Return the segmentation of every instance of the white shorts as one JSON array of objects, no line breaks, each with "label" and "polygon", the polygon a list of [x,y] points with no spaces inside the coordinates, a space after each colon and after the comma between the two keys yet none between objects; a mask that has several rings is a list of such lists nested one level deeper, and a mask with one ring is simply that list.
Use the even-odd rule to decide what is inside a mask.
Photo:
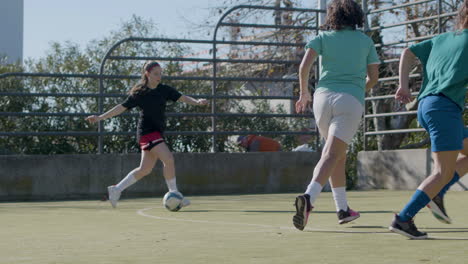
[{"label": "white shorts", "polygon": [[349,144],[357,131],[361,121],[364,109],[362,104],[353,96],[349,94],[327,91],[320,91],[315,93],[314,92],[313,106],[313,110],[317,126],[322,137],[326,139],[331,136],[334,136]]}]

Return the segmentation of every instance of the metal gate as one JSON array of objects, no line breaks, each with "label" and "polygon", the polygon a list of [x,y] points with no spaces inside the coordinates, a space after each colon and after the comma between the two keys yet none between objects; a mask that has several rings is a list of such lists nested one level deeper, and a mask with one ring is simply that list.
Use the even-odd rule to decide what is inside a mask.
[{"label": "metal gate", "polygon": [[[1,97],[27,97],[32,96],[56,98],[63,97],[89,97],[97,99],[99,114],[104,111],[104,99],[114,97],[124,97],[124,93],[106,93],[106,80],[121,79],[121,80],[138,79],[139,75],[120,75],[106,74],[106,67],[111,61],[128,60],[134,61],[147,60],[153,60],[173,62],[180,62],[209,63],[211,68],[211,76],[165,76],[164,79],[171,80],[182,80],[211,81],[211,94],[199,95],[199,97],[211,99],[211,113],[167,113],[167,117],[205,117],[211,119],[211,131],[166,131],[166,135],[211,135],[212,151],[216,152],[216,137],[220,135],[243,135],[252,134],[275,135],[299,135],[308,134],[317,135],[316,131],[228,131],[219,129],[219,117],[227,117],[250,118],[256,117],[267,118],[275,117],[296,118],[311,118],[312,114],[274,114],[270,113],[256,114],[221,112],[217,106],[220,100],[255,100],[259,99],[272,100],[296,100],[297,96],[292,94],[284,95],[240,95],[220,94],[218,90],[219,82],[269,82],[297,84],[299,79],[295,76],[277,77],[227,76],[223,75],[220,69],[229,65],[247,64],[252,65],[284,65],[299,66],[300,58],[287,59],[277,58],[230,58],[222,55],[218,51],[221,46],[242,46],[248,49],[261,49],[267,47],[278,47],[301,48],[306,44],[303,40],[297,41],[272,41],[267,38],[260,40],[254,38],[250,40],[219,40],[219,29],[224,28],[270,29],[274,32],[280,31],[289,32],[293,31],[318,32],[318,17],[324,10],[296,8],[286,8],[246,5],[240,5],[232,8],[222,15],[215,27],[212,40],[177,39],[161,38],[144,38],[132,37],[124,39],[114,44],[107,52],[102,60],[98,74],[70,74],[48,73],[12,73],[0,74],[0,79],[11,78],[69,78],[92,79],[99,81],[99,93],[56,93],[48,91],[30,93],[18,92],[0,92]],[[211,45],[212,58],[202,57],[162,57],[134,56],[118,53],[120,45],[131,43],[170,43]],[[291,24],[291,25],[267,23],[263,24],[255,23],[248,24],[229,21],[225,21],[235,12],[244,11],[260,11],[279,12],[307,14],[314,21],[312,26]],[[87,131],[0,131],[0,136],[5,137],[28,136],[70,136],[74,137],[87,136],[97,136],[98,144],[98,153],[104,153],[104,136],[123,135],[133,135],[135,132],[106,132],[101,121],[97,132]],[[86,116],[95,113],[43,112],[0,112],[1,117],[50,116]]]}]

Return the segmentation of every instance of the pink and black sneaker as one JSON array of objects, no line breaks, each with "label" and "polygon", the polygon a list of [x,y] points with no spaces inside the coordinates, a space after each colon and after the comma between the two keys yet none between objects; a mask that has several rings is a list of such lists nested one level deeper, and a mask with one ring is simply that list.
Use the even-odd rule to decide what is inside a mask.
[{"label": "pink and black sneaker", "polygon": [[297,196],[295,201],[296,213],[293,217],[293,223],[296,228],[302,231],[305,227],[307,223],[309,216],[310,213],[313,207],[310,203],[310,196],[307,194],[303,194],[305,195],[301,195]]},{"label": "pink and black sneaker", "polygon": [[338,220],[339,224],[344,224],[352,221],[360,217],[360,213],[355,211],[354,211],[348,207],[346,211],[342,210],[341,209],[338,213],[337,211]]}]

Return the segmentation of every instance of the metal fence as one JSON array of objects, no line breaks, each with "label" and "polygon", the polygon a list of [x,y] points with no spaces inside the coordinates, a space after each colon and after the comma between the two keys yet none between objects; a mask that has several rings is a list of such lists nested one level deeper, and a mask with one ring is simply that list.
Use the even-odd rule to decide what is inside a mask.
[{"label": "metal fence", "polygon": [[[443,12],[444,1],[440,0],[423,0],[421,1],[414,1],[397,5],[392,5],[387,7],[371,10],[368,9],[367,1],[363,1],[363,8],[367,16],[365,27],[365,32],[380,31],[385,35],[385,30],[398,28],[401,29],[398,35],[401,36],[405,29],[410,25],[436,21],[437,30],[431,34],[415,37],[401,38],[397,40],[392,40],[375,45],[379,48],[389,48],[402,49],[410,44],[431,38],[444,31],[444,24],[447,20],[455,16],[457,12]],[[374,130],[369,130],[369,123],[374,120],[381,118],[396,117],[401,116],[416,115],[418,111],[394,111],[381,113],[369,111],[369,103],[373,103],[379,100],[386,100],[395,98],[393,93],[389,95],[372,96],[365,98],[366,110],[363,122],[363,147],[365,151],[368,147],[368,137],[381,136],[393,134],[407,134],[426,131],[422,128],[410,128],[402,129],[380,130],[377,125]],[[376,26],[369,25],[368,21],[374,15],[394,14],[404,8],[415,6],[424,5],[427,4],[435,4],[437,14],[393,23],[386,23]],[[397,82],[400,76],[387,76],[379,79],[379,84],[382,85],[391,82]],[[380,63],[384,64],[399,63],[399,57],[384,60]],[[410,74],[410,79],[416,79],[421,80],[422,77],[420,73]],[[412,96],[418,96],[417,91]]]},{"label": "metal fence", "polygon": [[[252,134],[275,135],[297,135],[310,134],[317,135],[316,131],[307,132],[303,131],[220,131],[217,127],[217,121],[219,117],[233,117],[246,118],[257,117],[266,118],[277,117],[300,118],[311,118],[311,114],[267,114],[221,113],[217,107],[217,101],[221,99],[240,100],[262,99],[275,100],[294,100],[298,98],[292,94],[281,96],[239,96],[220,94],[217,89],[219,82],[224,81],[247,82],[267,82],[298,83],[297,77],[288,77],[276,78],[241,76],[234,77],[230,76],[220,76],[219,69],[221,65],[246,63],[259,65],[264,64],[280,64],[298,65],[301,61],[297,59],[291,60],[260,58],[245,59],[227,58],[221,58],[217,51],[220,45],[238,45],[254,47],[303,47],[306,42],[268,41],[218,40],[218,30],[223,27],[266,28],[276,30],[301,30],[318,31],[318,17],[324,10],[298,8],[284,8],[248,5],[239,5],[230,9],[221,16],[215,28],[212,40],[177,39],[161,38],[143,38],[133,37],[124,39],[114,44],[106,53],[101,63],[99,74],[23,73],[19,72],[0,74],[0,79],[15,77],[22,78],[78,78],[99,80],[99,93],[69,93],[39,92],[32,93],[14,92],[0,92],[1,98],[12,97],[26,97],[30,96],[43,97],[87,97],[96,98],[98,103],[98,113],[38,112],[0,112],[0,116],[86,116],[104,112],[104,99],[111,97],[124,97],[123,93],[107,93],[105,81],[113,79],[137,79],[141,76],[133,75],[118,75],[106,74],[106,66],[109,61],[118,60],[152,60],[176,62],[205,62],[211,65],[211,76],[165,76],[164,79],[171,80],[182,80],[211,81],[211,94],[195,96],[211,99],[211,113],[167,113],[167,117],[185,117],[194,116],[211,118],[212,131],[166,131],[166,135],[211,135],[212,151],[216,152],[216,136],[221,135],[243,135]],[[132,56],[118,53],[118,48],[125,43],[131,42],[142,43],[168,43],[191,44],[205,44],[212,45],[212,58],[194,57],[164,57]],[[277,12],[298,12],[312,14],[315,18],[315,26],[253,23],[249,24],[226,22],[225,20],[231,13],[242,10],[263,10]],[[111,135],[134,135],[134,131],[106,132],[102,122],[100,121],[97,132],[85,131],[0,131],[0,136],[4,137],[27,136],[96,136],[98,143],[98,153],[103,153],[103,137]],[[318,148],[318,139],[316,143]]]},{"label": "metal fence", "polygon": [[[109,62],[127,60],[133,61],[150,60],[191,63],[206,63],[212,73],[208,76],[164,76],[168,80],[183,80],[206,81],[211,82],[211,94],[205,94],[193,97],[203,97],[211,100],[211,106],[210,113],[168,113],[167,117],[202,117],[211,119],[211,131],[167,131],[166,135],[211,135],[212,151],[216,152],[216,138],[220,135],[240,135],[253,134],[276,135],[293,135],[312,134],[317,135],[316,131],[311,132],[297,131],[222,131],[218,127],[220,117],[229,117],[250,118],[255,117],[268,118],[275,117],[298,118],[311,118],[311,114],[273,114],[267,113],[261,114],[225,113],[221,112],[218,106],[219,100],[253,100],[257,99],[276,100],[294,100],[298,99],[293,94],[278,96],[248,96],[223,94],[219,93],[219,83],[227,81],[238,82],[277,82],[287,84],[298,84],[298,79],[294,76],[290,76],[278,78],[242,76],[225,76],[218,70],[226,65],[241,64],[262,65],[266,64],[285,65],[296,65],[300,64],[300,59],[237,58],[223,57],[218,51],[220,46],[224,45],[249,47],[253,49],[264,47],[274,47],[297,48],[305,46],[305,41],[235,40],[220,40],[219,29],[224,28],[237,28],[270,29],[275,32],[283,30],[298,30],[318,33],[319,17],[323,17],[326,10],[297,8],[284,8],[250,5],[240,5],[227,10],[219,19],[213,32],[213,38],[209,40],[158,38],[144,38],[132,37],[121,40],[113,45],[106,53],[102,60],[99,73],[95,74],[21,73],[10,73],[0,74],[0,79],[15,77],[24,78],[72,78],[93,79],[99,81],[99,93],[64,93],[42,92],[29,93],[11,92],[0,92],[1,97],[26,97],[30,96],[45,97],[68,97],[97,98],[98,113],[104,112],[104,99],[114,97],[124,97],[124,93],[109,93],[106,89],[106,80],[118,79],[127,80],[140,78],[136,75],[120,75],[106,74],[106,66]],[[440,0],[422,0],[370,10],[368,6],[368,1],[362,1],[362,5],[367,17],[364,30],[367,32],[380,31],[385,35],[385,30],[403,28],[413,24],[436,21],[437,29],[433,34],[385,41],[375,46],[379,48],[392,48],[401,49],[411,43],[427,39],[443,32],[444,24],[448,18],[455,16],[456,12],[443,12],[444,1]],[[198,57],[194,55],[189,57],[175,56],[170,57],[146,56],[133,56],[126,54],[119,54],[119,47],[127,43],[164,43],[199,44],[211,46],[211,57]],[[302,24],[240,23],[229,19],[233,13],[242,11],[253,12],[258,10],[276,12],[296,12],[310,14],[314,19],[315,24],[311,26]],[[391,99],[395,95],[367,96],[363,126],[363,133],[364,149],[367,148],[369,137],[420,132],[425,131],[421,128],[395,129],[391,130],[369,129],[370,122],[380,118],[415,115],[417,111],[397,111],[380,113],[369,111],[369,104],[381,100]],[[103,153],[105,136],[120,135],[133,135],[134,131],[107,132],[101,121],[96,131],[0,131],[0,137],[25,136],[96,136],[98,144],[98,152]],[[382,25],[369,25],[368,20],[377,15],[390,14],[407,7],[428,4],[436,4],[436,15],[402,21],[389,22]],[[96,113],[72,113],[62,112],[58,113],[44,112],[0,112],[0,116],[85,116]],[[398,76],[387,76],[379,79],[380,84],[398,81]],[[398,63],[399,57],[382,60],[383,64]],[[412,74],[410,78],[421,79],[421,74]],[[316,149],[319,145],[317,136]],[[325,1],[321,0],[322,7]]]}]

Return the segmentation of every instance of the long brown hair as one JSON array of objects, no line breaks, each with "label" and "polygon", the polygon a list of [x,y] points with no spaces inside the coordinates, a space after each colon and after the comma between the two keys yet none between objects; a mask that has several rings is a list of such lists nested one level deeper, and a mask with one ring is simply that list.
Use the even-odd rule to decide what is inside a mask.
[{"label": "long brown hair", "polygon": [[147,61],[144,65],[142,69],[142,72],[140,81],[129,90],[128,94],[133,95],[140,95],[144,94],[149,91],[149,88],[147,87],[148,79],[146,75],[146,72],[150,72],[153,68],[157,67],[161,67],[159,63],[155,61]]},{"label": "long brown hair", "polygon": [[327,12],[325,24],[320,27],[324,30],[340,30],[346,28],[350,28],[354,30],[359,27],[360,29],[363,25],[364,21],[364,14],[359,4],[352,0],[333,0],[327,8]]},{"label": "long brown hair", "polygon": [[457,29],[462,30],[466,28],[468,28],[468,0],[465,0],[462,4],[461,8],[459,10],[457,20]]}]

